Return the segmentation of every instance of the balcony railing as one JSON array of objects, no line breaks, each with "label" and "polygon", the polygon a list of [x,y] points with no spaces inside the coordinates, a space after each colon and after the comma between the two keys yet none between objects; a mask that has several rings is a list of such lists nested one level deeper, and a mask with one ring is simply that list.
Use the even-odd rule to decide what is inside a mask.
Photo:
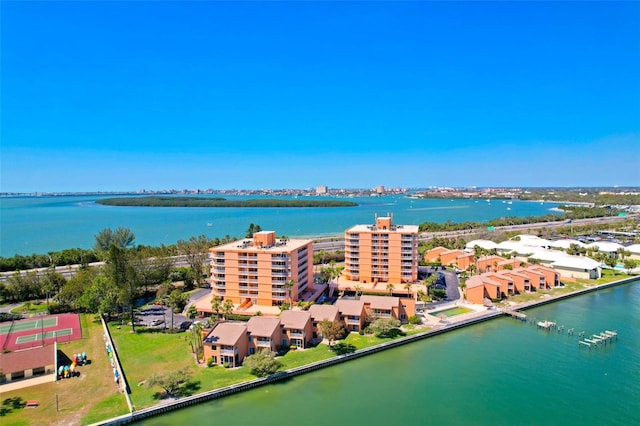
[{"label": "balcony railing", "polygon": [[[220,354],[223,355],[229,355],[233,356],[235,354],[233,349],[220,349]],[[237,352],[237,349],[236,350]]]},{"label": "balcony railing", "polygon": [[303,333],[291,332],[290,335],[291,338],[300,338],[300,339],[304,338],[304,334]]},{"label": "balcony railing", "polygon": [[258,347],[271,347],[271,342],[270,340],[266,340],[264,341],[258,340],[256,343]]}]

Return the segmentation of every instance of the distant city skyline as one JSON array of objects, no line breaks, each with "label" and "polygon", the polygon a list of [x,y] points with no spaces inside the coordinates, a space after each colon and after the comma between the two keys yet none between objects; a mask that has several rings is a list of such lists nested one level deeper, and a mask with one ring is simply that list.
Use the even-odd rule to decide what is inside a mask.
[{"label": "distant city skyline", "polygon": [[14,2],[2,3],[1,40],[0,192],[76,192],[181,189],[211,189],[352,188],[425,188],[431,186],[471,187],[623,187],[640,185],[640,2]]}]

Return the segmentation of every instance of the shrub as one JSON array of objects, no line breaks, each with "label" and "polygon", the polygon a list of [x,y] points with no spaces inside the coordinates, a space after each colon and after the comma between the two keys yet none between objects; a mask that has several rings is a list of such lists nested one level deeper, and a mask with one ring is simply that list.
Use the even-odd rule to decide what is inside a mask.
[{"label": "shrub", "polygon": [[210,357],[207,361],[207,367],[214,367],[216,364],[215,365],[213,357]]},{"label": "shrub", "polygon": [[421,324],[422,322],[421,318],[420,317],[416,315],[413,315],[408,318],[408,322],[411,324]]},{"label": "shrub", "polygon": [[365,334],[364,329],[363,331],[362,329],[358,331],[359,335],[364,335]]},{"label": "shrub", "polygon": [[268,350],[264,350],[249,356],[244,360],[244,365],[251,369],[251,373],[259,377],[263,377],[275,373],[282,365],[275,357],[274,353]]},{"label": "shrub", "polygon": [[231,364],[227,363],[225,363],[224,362],[223,367],[227,369],[231,367]]}]

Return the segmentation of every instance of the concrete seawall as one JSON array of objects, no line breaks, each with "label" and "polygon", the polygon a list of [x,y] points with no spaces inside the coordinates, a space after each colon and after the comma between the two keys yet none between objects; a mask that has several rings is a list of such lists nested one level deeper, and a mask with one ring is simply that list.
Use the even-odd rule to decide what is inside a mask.
[{"label": "concrete seawall", "polygon": [[[136,411],[129,414],[106,420],[94,425],[122,425],[160,414],[234,394],[317,370],[339,364],[344,362],[434,336],[456,330],[468,326],[508,315],[499,309],[477,313],[467,318],[427,331],[356,351],[352,353],[339,356],[329,359],[277,373],[270,376],[210,391],[168,402],[160,406],[156,406]],[[595,286],[569,293],[541,300],[525,303],[513,308],[519,310],[524,310],[603,289],[638,281],[639,277],[633,277],[606,284]]]}]

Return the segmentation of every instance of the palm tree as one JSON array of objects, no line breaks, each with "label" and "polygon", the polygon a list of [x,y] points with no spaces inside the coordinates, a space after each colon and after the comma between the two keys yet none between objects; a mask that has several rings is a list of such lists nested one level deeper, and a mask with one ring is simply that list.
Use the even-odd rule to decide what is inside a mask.
[{"label": "palm tree", "polygon": [[227,299],[226,299],[222,305],[222,309],[223,315],[225,319],[228,319],[229,315],[232,313],[234,306],[231,300]]},{"label": "palm tree", "polygon": [[411,294],[412,285],[411,283],[407,283],[404,285],[404,289],[407,290],[408,295],[411,297],[413,297],[412,292]]},{"label": "palm tree", "polygon": [[290,309],[292,309],[293,304],[292,295],[291,296],[293,286],[296,284],[296,281],[292,279],[286,282],[285,281],[284,288],[286,289],[289,296]]},{"label": "palm tree", "polygon": [[392,295],[392,293],[395,287],[395,285],[391,283],[388,283],[386,287],[386,288],[389,292],[389,295]]},{"label": "palm tree", "polygon": [[191,348],[192,346],[192,351],[196,357],[197,363],[200,363],[201,356],[203,352],[203,342],[202,335],[203,325],[199,322],[194,322],[190,328],[189,336],[188,334],[187,337],[190,342]]},{"label": "palm tree", "polygon": [[216,319],[219,319],[220,315],[220,311],[222,306],[222,302],[220,298],[216,296],[212,298],[211,303],[212,309],[216,314]]},{"label": "palm tree", "polygon": [[355,289],[356,297],[359,301],[359,297],[362,293],[362,288],[360,284],[359,283],[355,285]]}]

